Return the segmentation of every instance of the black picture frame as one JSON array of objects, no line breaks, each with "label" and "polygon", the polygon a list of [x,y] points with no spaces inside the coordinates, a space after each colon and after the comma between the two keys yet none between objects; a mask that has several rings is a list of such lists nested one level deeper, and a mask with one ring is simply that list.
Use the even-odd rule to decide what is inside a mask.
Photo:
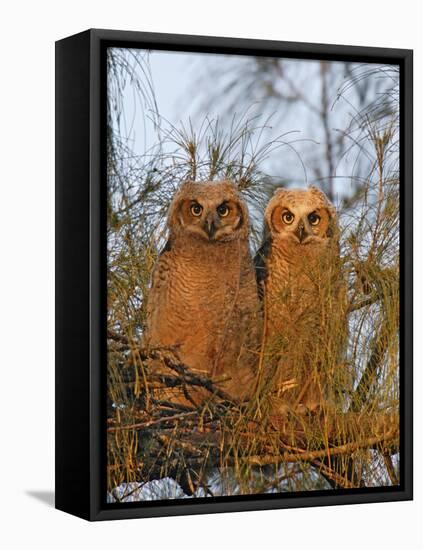
[{"label": "black picture frame", "polygon": [[[413,494],[412,310],[412,256],[413,54],[411,50],[240,39],[91,29],[56,42],[56,394],[56,508],[89,520],[100,520],[284,508],[410,500]],[[303,59],[338,60],[398,64],[400,68],[400,134],[401,228],[400,235],[401,257],[401,309],[400,360],[401,392],[400,409],[401,483],[399,487],[387,487],[287,494],[227,497],[173,501],[156,501],[113,505],[106,503],[104,475],[105,467],[105,386],[106,337],[105,310],[106,299],[105,230],[106,173],[105,150],[105,104],[106,84],[105,53],[108,46],[132,47],[196,52],[212,52],[289,57]]]}]

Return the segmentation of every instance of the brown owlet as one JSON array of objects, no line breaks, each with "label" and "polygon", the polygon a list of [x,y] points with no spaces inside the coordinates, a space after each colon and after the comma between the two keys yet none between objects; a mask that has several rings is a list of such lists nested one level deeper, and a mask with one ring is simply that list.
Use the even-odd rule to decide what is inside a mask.
[{"label": "brown owlet", "polygon": [[325,399],[339,356],[339,349],[344,342],[346,328],[343,295],[344,285],[341,277],[336,212],[324,193],[314,186],[307,189],[277,189],[265,209],[264,226],[264,241],[255,258],[256,271],[259,289],[263,301],[266,354],[274,359],[269,361],[275,400],[285,408],[314,409]]},{"label": "brown owlet", "polygon": [[[185,182],[173,198],[168,214],[169,239],[155,265],[148,302],[146,341],[150,348],[170,348],[178,360],[194,372],[214,379],[220,388],[238,397],[251,368],[246,367],[249,351],[253,348],[257,322],[258,298],[254,267],[249,248],[249,217],[247,208],[234,183],[227,181],[214,182]],[[187,389],[180,386],[168,391],[167,399],[175,402],[184,403],[188,400],[197,404],[211,394],[198,389],[187,396]],[[154,369],[158,372],[163,372],[163,365],[155,363]]]}]

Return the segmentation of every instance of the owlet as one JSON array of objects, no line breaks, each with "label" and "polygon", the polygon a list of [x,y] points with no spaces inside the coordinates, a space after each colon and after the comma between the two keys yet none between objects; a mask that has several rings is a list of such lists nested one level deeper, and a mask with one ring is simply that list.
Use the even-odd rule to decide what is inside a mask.
[{"label": "owlet", "polygon": [[264,324],[268,370],[266,375],[272,379],[271,391],[276,410],[305,410],[315,409],[327,398],[334,383],[333,376],[339,360],[339,349],[344,345],[346,331],[344,289],[340,267],[337,218],[334,208],[322,191],[313,186],[306,189],[277,189],[267,206],[264,218],[264,241],[255,258],[256,271],[260,294],[263,298]]},{"label": "owlet", "polygon": [[[146,341],[150,348],[169,348],[176,358],[193,372],[213,379],[218,387],[233,396],[240,397],[251,375],[251,351],[256,342],[258,299],[254,268],[249,247],[249,217],[247,208],[235,184],[229,181],[211,182],[189,182],[183,184],[173,198],[168,214],[169,239],[155,266],[148,302]],[[197,404],[211,394],[200,387],[188,389],[183,385],[168,390],[164,398],[174,402]],[[166,372],[165,366],[156,361],[154,365],[155,372]]]}]

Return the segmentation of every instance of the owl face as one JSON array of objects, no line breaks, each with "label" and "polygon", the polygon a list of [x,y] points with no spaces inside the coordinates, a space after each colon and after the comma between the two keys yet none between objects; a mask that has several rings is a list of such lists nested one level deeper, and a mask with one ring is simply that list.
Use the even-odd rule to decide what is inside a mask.
[{"label": "owl face", "polygon": [[311,187],[305,190],[299,189],[278,189],[270,201],[266,209],[265,218],[267,228],[273,238],[287,240],[299,245],[307,245],[320,242],[333,236],[336,219],[335,210],[322,191],[315,187]]},{"label": "owl face", "polygon": [[175,233],[194,236],[209,242],[224,242],[247,236],[248,229],[248,212],[245,204],[238,192],[236,186],[231,182],[224,181],[220,182],[187,182],[183,184],[172,202],[168,219],[168,224],[171,230]]}]

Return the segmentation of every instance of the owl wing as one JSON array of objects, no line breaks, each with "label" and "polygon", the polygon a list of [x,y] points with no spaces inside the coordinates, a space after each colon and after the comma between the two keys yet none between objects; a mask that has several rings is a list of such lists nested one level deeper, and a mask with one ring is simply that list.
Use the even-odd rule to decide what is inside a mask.
[{"label": "owl wing", "polygon": [[171,256],[171,252],[172,248],[170,240],[168,240],[165,245],[159,253],[156,263],[153,270],[152,277],[152,284],[151,293],[156,293],[160,294],[162,292],[163,288],[167,286],[168,282],[169,273],[170,265],[172,262]]},{"label": "owl wing", "polygon": [[160,251],[152,272],[150,289],[147,301],[147,326],[151,331],[157,324],[161,320],[157,320],[158,311],[161,311],[163,306],[163,300],[165,300],[166,290],[168,286],[169,274],[169,265],[171,262],[170,256],[171,248],[171,244],[169,239],[161,251]]},{"label": "owl wing", "polygon": [[267,276],[267,261],[270,253],[271,245],[271,238],[269,237],[264,240],[264,241],[260,248],[257,251],[253,261],[254,263],[256,279],[258,294],[261,301],[264,297],[264,282]]}]

